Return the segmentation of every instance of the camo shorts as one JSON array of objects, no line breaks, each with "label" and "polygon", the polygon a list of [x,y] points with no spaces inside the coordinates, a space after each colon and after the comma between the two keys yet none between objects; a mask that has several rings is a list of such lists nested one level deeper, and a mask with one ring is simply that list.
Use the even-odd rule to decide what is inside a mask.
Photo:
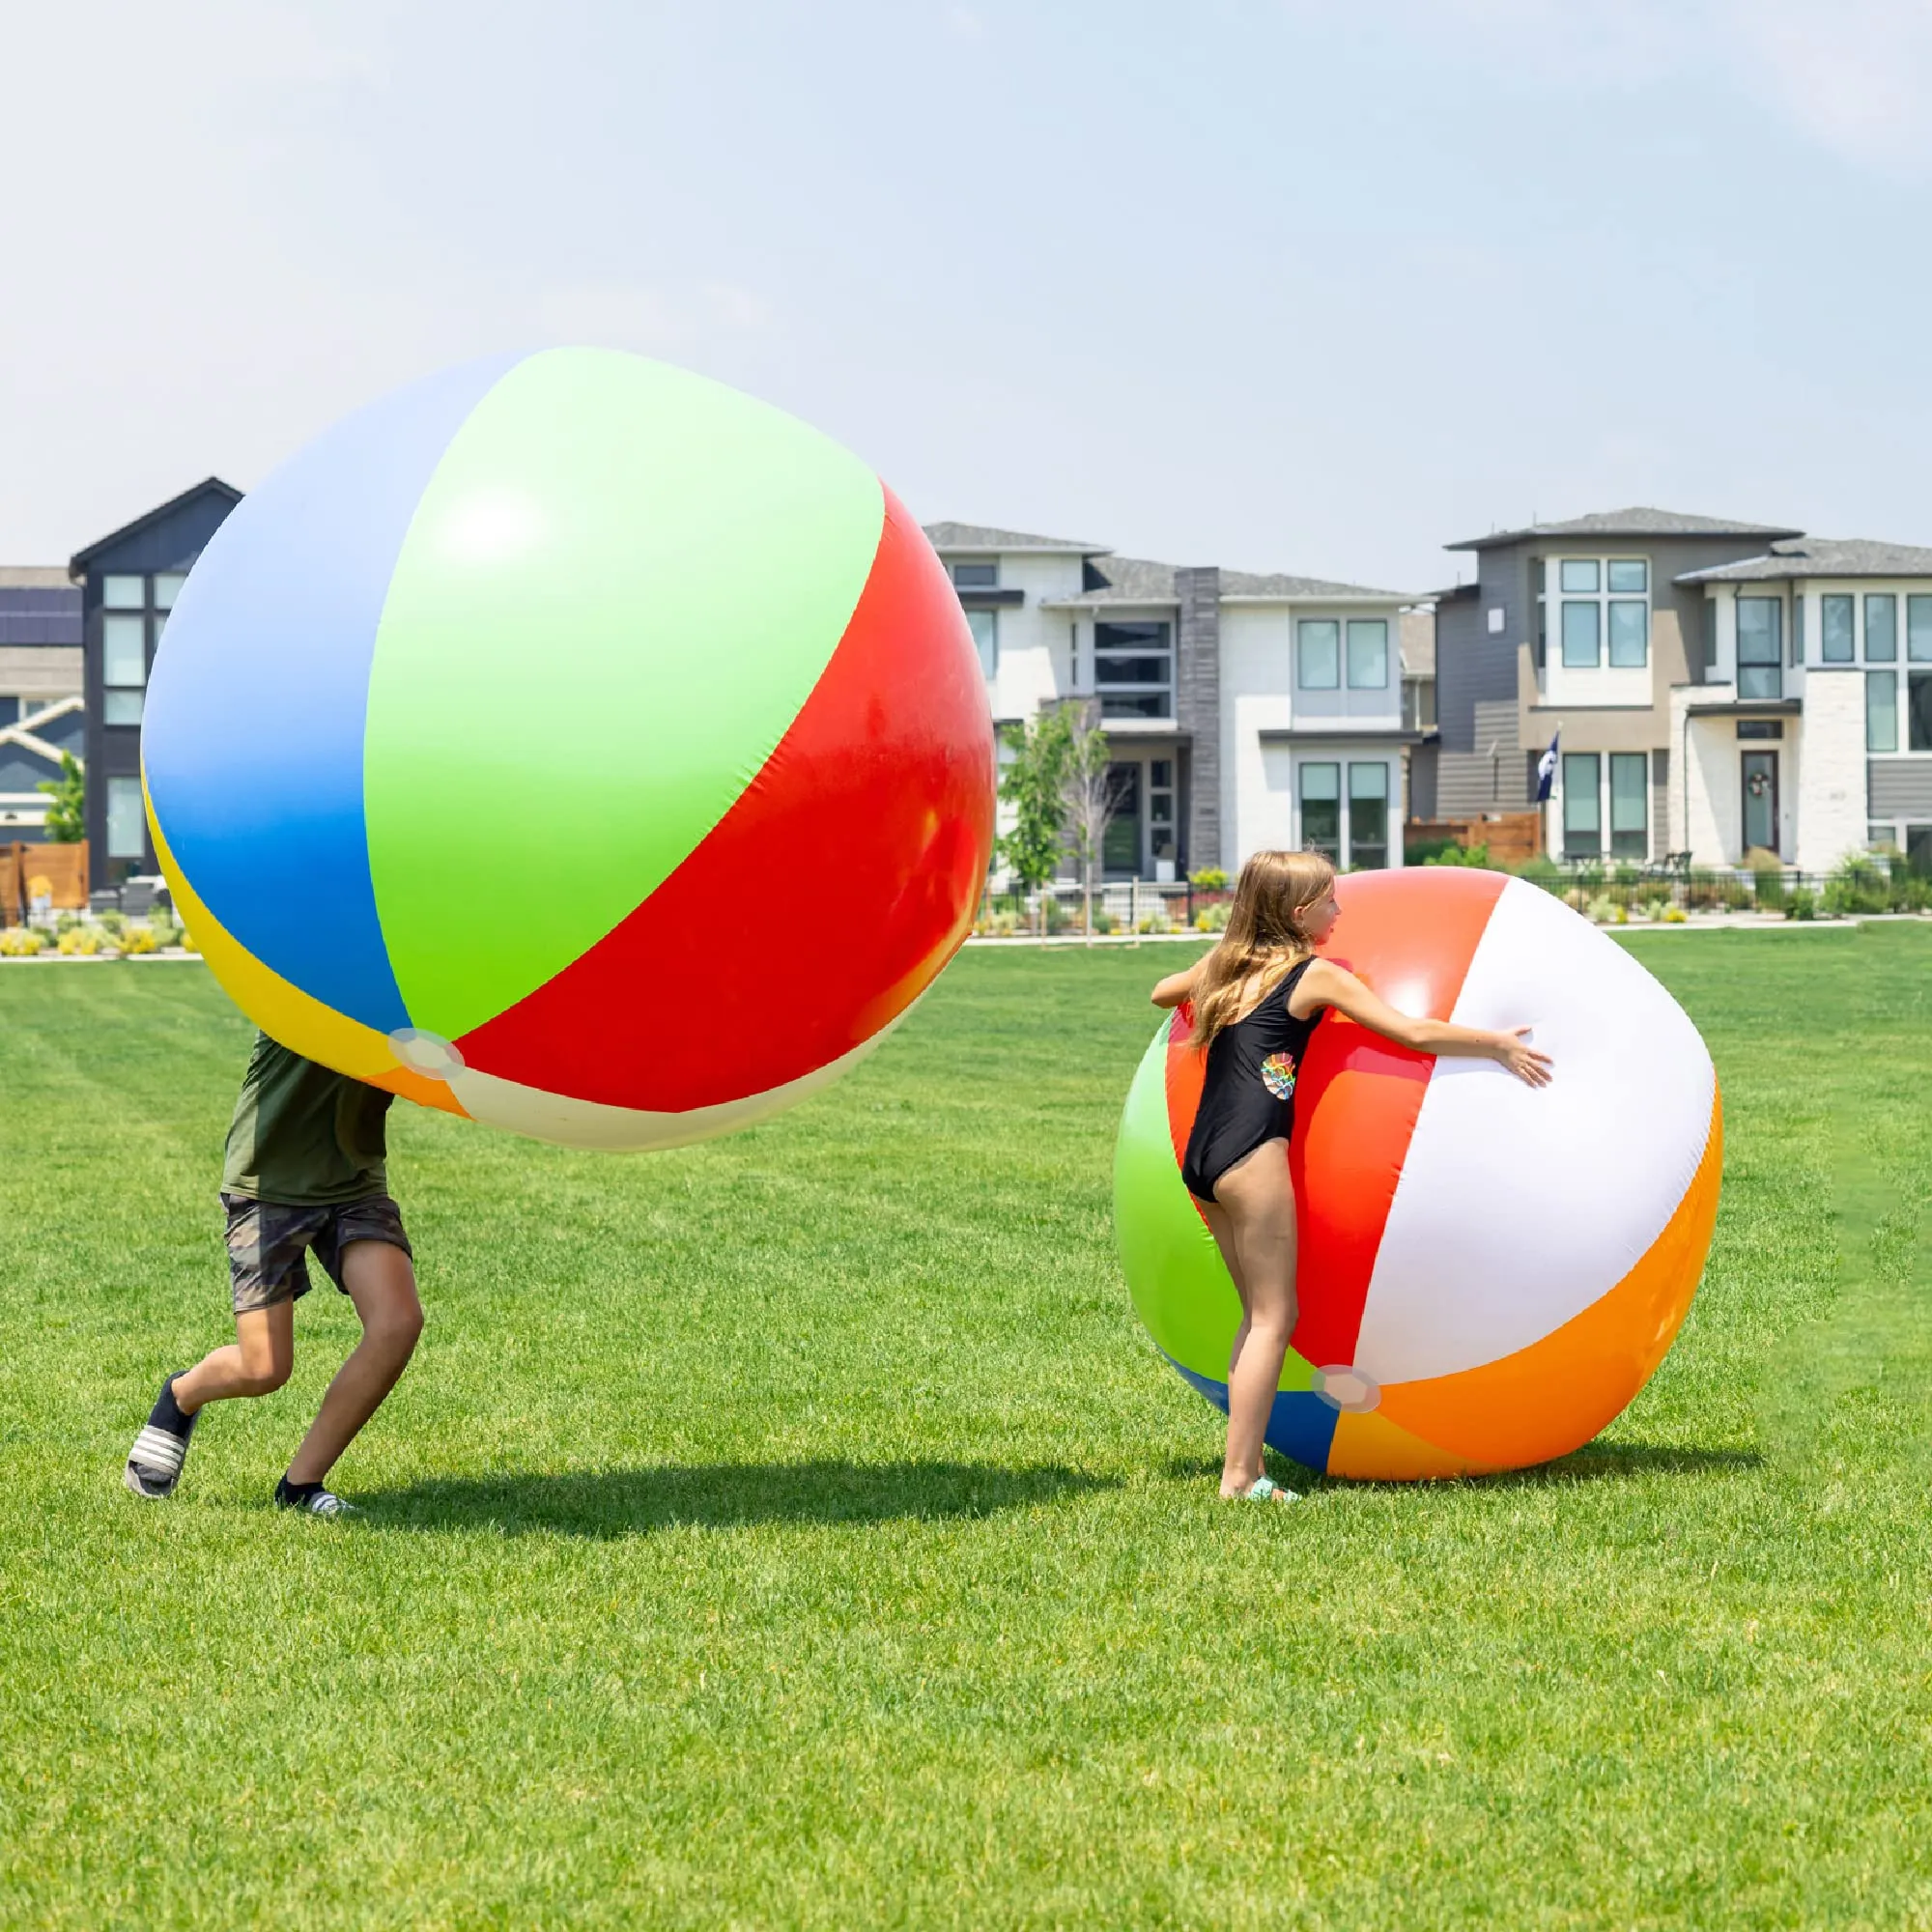
[{"label": "camo shorts", "polygon": [[343,1292],[342,1255],[350,1243],[377,1239],[412,1254],[396,1203],[386,1193],[331,1206],[305,1206],[261,1201],[223,1192],[235,1313],[265,1309],[306,1293],[312,1285],[304,1255],[311,1248],[331,1281]]}]

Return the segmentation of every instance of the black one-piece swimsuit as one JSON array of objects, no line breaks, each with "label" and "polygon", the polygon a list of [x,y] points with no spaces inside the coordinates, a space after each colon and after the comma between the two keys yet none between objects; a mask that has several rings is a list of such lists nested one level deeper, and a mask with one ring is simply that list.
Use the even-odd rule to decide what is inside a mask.
[{"label": "black one-piece swimsuit", "polygon": [[1248,1015],[1219,1032],[1208,1051],[1204,1087],[1181,1170],[1184,1185],[1199,1199],[1212,1201],[1215,1184],[1229,1169],[1268,1140],[1292,1134],[1296,1075],[1323,1009],[1304,1020],[1292,1017],[1288,1004],[1312,959],[1304,959],[1293,968]]}]

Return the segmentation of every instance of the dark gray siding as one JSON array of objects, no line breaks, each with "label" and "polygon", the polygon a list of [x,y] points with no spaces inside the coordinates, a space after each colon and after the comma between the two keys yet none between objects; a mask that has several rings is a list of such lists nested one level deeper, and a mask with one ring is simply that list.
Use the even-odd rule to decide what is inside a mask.
[{"label": "dark gray siding", "polygon": [[[58,763],[45,760],[16,743],[0,745],[0,793],[31,793],[43,781],[57,780],[60,775]],[[0,840],[17,836],[9,828],[0,834]]]},{"label": "dark gray siding", "polygon": [[[1526,554],[1520,545],[1480,553],[1477,595],[1444,602],[1437,612],[1437,698],[1441,740],[1436,802],[1441,815],[1452,818],[1519,808],[1525,802],[1518,724],[1517,644],[1524,635],[1527,595]],[[1491,632],[1489,611],[1498,607],[1503,612],[1501,632]]]},{"label": "dark gray siding", "polygon": [[1872,759],[1868,761],[1869,816],[1880,821],[1932,822],[1932,754],[1920,757]]},{"label": "dark gray siding", "polygon": [[1408,817],[1430,820],[1437,817],[1437,790],[1439,745],[1435,742],[1426,742],[1412,747],[1409,756],[1408,777]]},{"label": "dark gray siding", "polygon": [[1220,784],[1219,617],[1220,573],[1217,566],[1177,568],[1173,577],[1179,609],[1177,640],[1177,723],[1181,732],[1190,735],[1192,755],[1189,761],[1186,867],[1191,870],[1221,866]]}]

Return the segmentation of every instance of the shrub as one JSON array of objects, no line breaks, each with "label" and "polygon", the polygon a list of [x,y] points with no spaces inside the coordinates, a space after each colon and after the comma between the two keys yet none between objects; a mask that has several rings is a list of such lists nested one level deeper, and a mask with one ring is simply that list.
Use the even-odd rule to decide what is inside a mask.
[{"label": "shrub", "polygon": [[1776,911],[1784,907],[1786,896],[1782,869],[1775,866],[1755,867],[1753,874],[1753,887],[1755,902],[1759,910]]},{"label": "shrub", "polygon": [[1620,887],[1630,887],[1639,883],[1639,872],[1635,866],[1628,862],[1623,862],[1616,865],[1612,873],[1612,883]]},{"label": "shrub", "polygon": [[1434,857],[1423,860],[1424,865],[1435,865],[1487,867],[1491,862],[1487,843],[1463,847],[1452,844],[1439,852]]},{"label": "shrub", "polygon": [[1828,879],[1822,895],[1821,907],[1828,916],[1837,917],[1852,914],[1881,913],[1890,909],[1892,895],[1889,869],[1864,855],[1851,855],[1840,861]]},{"label": "shrub", "polygon": [[1193,922],[1195,929],[1205,933],[1217,933],[1225,930],[1229,918],[1229,906],[1224,902],[1199,910]]},{"label": "shrub", "polygon": [[1894,869],[1894,908],[1906,912],[1924,912],[1932,909],[1932,879],[1910,872],[1900,873]]},{"label": "shrub", "polygon": [[1606,895],[1598,895],[1587,903],[1586,915],[1592,922],[1600,924],[1613,923],[1616,919],[1619,909],[1614,900]]},{"label": "shrub", "polygon": [[1653,889],[1642,895],[1642,903],[1645,915],[1653,921],[1661,919],[1671,903],[1667,891]]},{"label": "shrub", "polygon": [[63,911],[56,916],[54,928],[57,935],[64,935],[80,927],[83,922],[79,915],[71,911]]},{"label": "shrub", "polygon": [[1108,935],[1114,931],[1116,923],[1114,916],[1101,906],[1096,906],[1093,912],[1092,928],[1093,932],[1098,935]]},{"label": "shrub", "polygon": [[1068,907],[1056,897],[1047,897],[1044,902],[1044,929],[1047,934],[1065,933],[1073,924],[1073,917]]},{"label": "shrub", "polygon": [[63,955],[94,956],[100,952],[102,944],[101,935],[95,929],[77,923],[59,932],[56,951]]},{"label": "shrub", "polygon": [[1752,903],[1752,889],[1737,878],[1727,878],[1720,882],[1719,890],[1719,902],[1727,910],[1744,910]]},{"label": "shrub", "polygon": [[1604,868],[1600,863],[1588,863],[1577,867],[1572,875],[1573,884],[1592,896],[1601,892],[1605,882]]},{"label": "shrub", "polygon": [[1173,930],[1172,923],[1164,913],[1157,912],[1142,916],[1136,931],[1145,935],[1166,934]]},{"label": "shrub", "polygon": [[43,951],[43,941],[40,933],[25,927],[0,928],[0,956],[35,956]]},{"label": "shrub", "polygon": [[1815,919],[1817,912],[1817,896],[1808,886],[1801,884],[1791,890],[1786,906],[1786,917],[1793,920],[1807,921]]},{"label": "shrub", "polygon": [[[1460,853],[1460,842],[1453,838],[1440,838],[1405,843],[1405,865],[1417,866],[1440,862],[1446,853]],[[1459,863],[1452,858],[1448,863]]]},{"label": "shrub", "polygon": [[1674,904],[1666,904],[1660,915],[1662,923],[1686,923],[1688,916],[1683,908]]},{"label": "shrub", "polygon": [[1722,885],[1712,871],[1692,871],[1685,885],[1685,902],[1690,910],[1710,910],[1722,903]]},{"label": "shrub", "polygon": [[1197,890],[1217,891],[1226,889],[1229,879],[1226,870],[1218,867],[1205,867],[1189,874],[1189,881]]},{"label": "shrub", "polygon": [[152,927],[146,924],[132,923],[127,926],[120,939],[120,951],[124,956],[130,956],[155,953],[158,949],[158,943]]},{"label": "shrub", "polygon": [[109,909],[98,915],[98,924],[109,933],[118,936],[127,928],[128,923],[125,914],[117,910]]},{"label": "shrub", "polygon": [[1019,921],[1018,914],[1010,909],[1004,909],[991,915],[988,924],[990,932],[995,936],[1008,937],[1014,936],[1018,930]]},{"label": "shrub", "polygon": [[1517,876],[1547,891],[1560,893],[1566,879],[1560,867],[1547,855],[1538,855],[1525,862],[1518,870]]}]

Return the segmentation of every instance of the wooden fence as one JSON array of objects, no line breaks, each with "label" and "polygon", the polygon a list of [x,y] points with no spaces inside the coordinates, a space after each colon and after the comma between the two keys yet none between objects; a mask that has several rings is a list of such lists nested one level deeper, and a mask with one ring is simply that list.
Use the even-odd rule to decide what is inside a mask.
[{"label": "wooden fence", "polygon": [[88,905],[89,851],[87,840],[63,843],[11,843],[0,846],[0,925],[21,924],[34,908],[35,901],[44,898],[53,910],[84,911]]},{"label": "wooden fence", "polygon": [[1463,847],[1487,846],[1491,859],[1500,864],[1519,865],[1538,855],[1542,848],[1543,815],[1538,810],[1475,819],[1424,821],[1411,819],[1403,827],[1406,844],[1419,845],[1452,840]]}]

